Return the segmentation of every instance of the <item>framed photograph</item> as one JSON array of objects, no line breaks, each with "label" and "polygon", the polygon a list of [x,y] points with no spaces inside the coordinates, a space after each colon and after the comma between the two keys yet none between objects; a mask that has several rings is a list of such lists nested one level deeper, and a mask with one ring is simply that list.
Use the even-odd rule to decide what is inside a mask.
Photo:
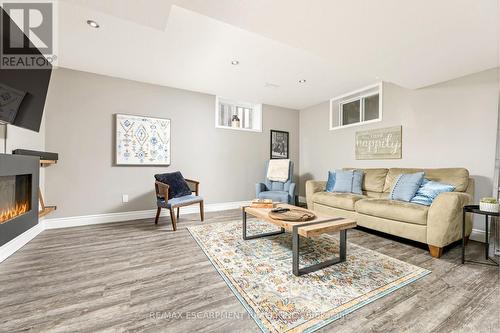
[{"label": "framed photograph", "polygon": [[171,132],[171,123],[170,119],[157,118],[122,114],[116,114],[115,135],[116,135],[115,160],[116,165],[155,165],[168,166],[171,162],[171,144],[170,140]]},{"label": "framed photograph", "polygon": [[270,153],[270,159],[289,159],[289,132],[275,130],[271,130]]}]

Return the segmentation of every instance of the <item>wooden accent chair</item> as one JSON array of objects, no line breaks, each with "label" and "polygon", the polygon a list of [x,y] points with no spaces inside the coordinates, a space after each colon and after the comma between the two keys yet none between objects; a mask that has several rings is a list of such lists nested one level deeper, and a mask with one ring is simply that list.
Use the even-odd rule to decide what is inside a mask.
[{"label": "wooden accent chair", "polygon": [[[155,180],[155,189],[157,200],[157,211],[155,220],[155,224],[158,224],[159,217],[161,212],[161,209],[164,208],[169,210],[173,228],[174,231],[176,231],[176,224],[179,217],[180,207],[185,206],[196,204],[200,204],[200,213],[201,221],[205,220],[204,219],[204,205],[203,198],[199,194],[199,182],[194,180],[186,179],[185,180],[187,183],[193,194],[180,197],[174,198],[169,199],[169,185]],[[177,216],[175,213],[175,208],[177,208]]]}]

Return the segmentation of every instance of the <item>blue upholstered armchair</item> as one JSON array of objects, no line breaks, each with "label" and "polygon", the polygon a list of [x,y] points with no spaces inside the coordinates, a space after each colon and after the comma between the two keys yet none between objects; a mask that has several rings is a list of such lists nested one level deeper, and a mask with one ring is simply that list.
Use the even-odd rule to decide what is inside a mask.
[{"label": "blue upholstered armchair", "polygon": [[[294,162],[290,161],[288,178],[286,182],[271,181],[266,177],[265,183],[256,183],[256,197],[260,199],[271,199],[275,202],[282,202],[287,203],[294,204],[295,200],[295,183],[293,183],[293,163]],[[266,164],[266,176],[269,163],[268,161]]]}]

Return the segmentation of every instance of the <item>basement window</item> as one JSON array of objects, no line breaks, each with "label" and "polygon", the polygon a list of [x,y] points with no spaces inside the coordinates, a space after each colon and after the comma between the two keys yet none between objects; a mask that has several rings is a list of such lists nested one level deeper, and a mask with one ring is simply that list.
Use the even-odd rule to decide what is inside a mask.
[{"label": "basement window", "polygon": [[237,101],[216,97],[215,120],[215,127],[218,128],[240,130],[247,131],[262,132],[262,105],[247,102]]},{"label": "basement window", "polygon": [[366,124],[382,120],[382,83],[371,86],[340,96],[334,98],[330,100],[330,130],[334,130],[342,128]]}]

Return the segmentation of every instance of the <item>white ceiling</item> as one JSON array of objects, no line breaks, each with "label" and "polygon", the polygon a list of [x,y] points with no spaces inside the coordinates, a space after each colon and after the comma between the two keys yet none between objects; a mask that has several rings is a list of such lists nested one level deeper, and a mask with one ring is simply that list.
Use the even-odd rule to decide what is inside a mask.
[{"label": "white ceiling", "polygon": [[[59,0],[59,66],[145,82],[203,92],[230,98],[300,109],[326,100],[337,95],[383,80],[415,89],[498,66],[498,40],[499,0],[493,0],[271,0]],[[93,29],[86,25],[86,19],[94,19],[102,26],[98,29]],[[229,64],[235,58],[241,63],[237,67]],[[298,84],[299,79],[307,79],[305,84]]]}]

